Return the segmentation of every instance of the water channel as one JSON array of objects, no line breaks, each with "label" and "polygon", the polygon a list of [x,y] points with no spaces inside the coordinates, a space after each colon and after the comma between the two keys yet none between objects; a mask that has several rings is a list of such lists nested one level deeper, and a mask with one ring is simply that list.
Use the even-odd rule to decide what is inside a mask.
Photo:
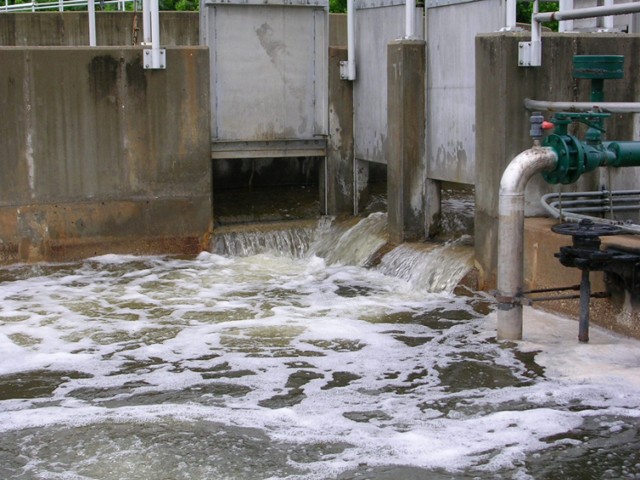
[{"label": "water channel", "polygon": [[[342,228],[325,219],[317,225],[259,237],[255,232],[219,240],[228,253],[201,253],[197,258],[102,256],[71,264],[18,265],[0,268],[0,479],[291,479],[531,479],[640,478],[640,343],[594,328],[590,345],[577,344],[574,321],[527,310],[523,343],[497,343],[491,301],[484,295],[456,285],[468,270],[471,249],[463,240],[434,247],[399,247],[372,264],[369,256],[384,235],[385,215],[376,213],[357,225]],[[260,242],[260,250],[247,250]]]}]

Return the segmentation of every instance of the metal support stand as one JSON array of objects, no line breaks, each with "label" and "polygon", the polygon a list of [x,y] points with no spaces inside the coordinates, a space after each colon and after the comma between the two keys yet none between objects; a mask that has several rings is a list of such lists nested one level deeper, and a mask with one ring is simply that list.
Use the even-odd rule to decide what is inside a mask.
[{"label": "metal support stand", "polygon": [[604,251],[600,249],[601,242],[599,236],[620,234],[620,228],[609,225],[595,224],[590,220],[583,220],[578,224],[572,223],[556,225],[551,228],[553,232],[565,235],[571,235],[573,242],[572,246],[565,246],[556,254],[563,266],[579,268],[582,273],[580,287],[580,307],[579,330],[578,338],[580,342],[585,343],[589,342],[589,326],[591,287],[589,275],[591,271],[604,271],[608,269],[611,263],[617,261],[615,252]]},{"label": "metal support stand", "polygon": [[580,289],[580,308],[579,331],[578,338],[581,343],[588,343],[589,339],[589,326],[591,286],[589,276],[589,270],[583,269],[582,271]]}]

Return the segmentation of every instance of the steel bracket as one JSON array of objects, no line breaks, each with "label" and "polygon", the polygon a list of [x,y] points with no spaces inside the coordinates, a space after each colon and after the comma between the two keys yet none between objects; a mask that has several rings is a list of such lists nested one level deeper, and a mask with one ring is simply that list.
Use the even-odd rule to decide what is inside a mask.
[{"label": "steel bracket", "polygon": [[166,69],[166,49],[152,49],[144,49],[143,63],[144,69]]}]

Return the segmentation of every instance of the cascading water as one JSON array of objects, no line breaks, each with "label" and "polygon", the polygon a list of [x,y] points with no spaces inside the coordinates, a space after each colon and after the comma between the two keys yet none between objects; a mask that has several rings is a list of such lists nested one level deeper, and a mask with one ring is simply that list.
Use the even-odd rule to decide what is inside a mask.
[{"label": "cascading water", "polygon": [[[326,219],[315,229],[313,241],[307,236],[286,254],[268,252],[282,244],[273,238],[254,253],[237,246],[243,257],[204,252],[194,259],[108,255],[62,265],[22,265],[0,268],[0,479],[202,480],[476,478],[480,479],[637,478],[640,474],[640,344],[594,328],[589,347],[572,340],[573,322],[539,313],[526,320],[526,341],[515,347],[495,342],[495,321],[482,294],[456,295],[449,292],[464,268],[443,265],[451,258],[464,265],[467,246],[454,243],[430,249],[403,245],[388,253],[376,267],[365,268],[385,238],[383,215],[375,215],[354,228]],[[366,248],[355,245],[354,230],[372,238],[361,239]],[[419,268],[424,262],[438,267],[430,273]],[[455,271],[449,281],[441,271]],[[248,235],[244,241],[262,242]]]},{"label": "cascading water", "polygon": [[458,284],[472,269],[473,250],[471,246],[464,244],[468,241],[466,237],[443,245],[433,246],[403,244],[397,247],[383,257],[378,268],[382,273],[404,279],[411,284],[414,288],[423,289],[430,292],[451,292]]}]

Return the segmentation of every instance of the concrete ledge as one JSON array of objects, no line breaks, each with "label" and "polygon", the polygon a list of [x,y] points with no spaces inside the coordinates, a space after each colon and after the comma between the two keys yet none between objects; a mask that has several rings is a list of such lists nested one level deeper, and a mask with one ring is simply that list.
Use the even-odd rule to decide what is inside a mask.
[{"label": "concrete ledge", "polygon": [[[0,208],[0,263],[48,261],[68,261],[108,253],[153,254],[194,254],[209,248],[211,233],[211,226],[207,229],[201,226],[212,224],[209,214],[211,201],[209,196],[202,197],[94,201]],[[172,221],[158,221],[163,217]]]}]

